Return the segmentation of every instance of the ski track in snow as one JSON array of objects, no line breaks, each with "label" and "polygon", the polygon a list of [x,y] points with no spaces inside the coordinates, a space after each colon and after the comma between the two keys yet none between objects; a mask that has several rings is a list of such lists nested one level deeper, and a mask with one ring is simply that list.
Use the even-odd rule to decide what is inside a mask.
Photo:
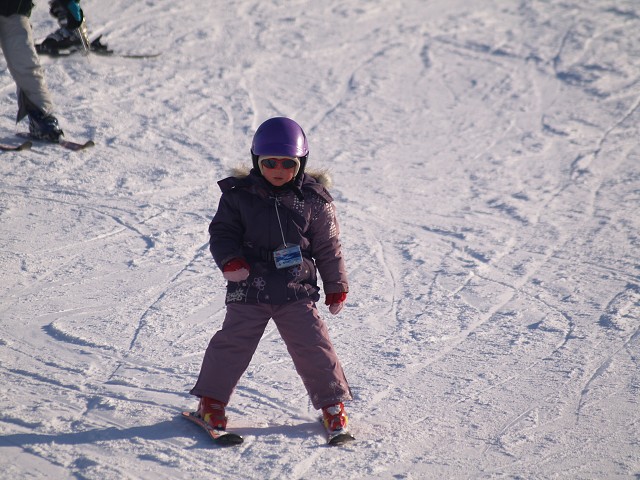
[{"label": "ski track in snow", "polygon": [[[90,30],[118,52],[163,52],[158,58],[140,60],[92,56],[42,60],[62,125],[70,139],[94,138],[97,146],[80,154],[37,144],[28,152],[1,152],[0,318],[0,478],[150,479],[165,478],[323,479],[512,478],[640,478],[640,394],[640,146],[640,7],[632,0],[484,2],[476,6],[462,1],[246,2],[84,2]],[[224,317],[224,282],[209,254],[207,228],[220,194],[216,183],[234,166],[248,162],[251,135],[264,118],[291,115],[306,129],[311,144],[310,167],[330,169],[351,287],[343,313],[333,317],[321,306],[355,396],[347,408],[358,441],[341,448],[325,447],[323,429],[274,326],[270,325],[229,406],[230,426],[246,438],[239,448],[214,448],[203,433],[179,417],[197,404],[187,393],[194,384],[206,345]],[[14,142],[15,86],[0,59],[0,90],[6,128],[0,142]],[[45,6],[38,4],[31,19],[38,40],[55,27]]]}]

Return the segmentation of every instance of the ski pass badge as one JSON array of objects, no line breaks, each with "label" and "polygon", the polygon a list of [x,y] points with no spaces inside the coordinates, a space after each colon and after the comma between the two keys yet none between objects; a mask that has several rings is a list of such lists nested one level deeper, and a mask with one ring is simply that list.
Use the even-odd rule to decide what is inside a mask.
[{"label": "ski pass badge", "polygon": [[302,263],[302,257],[301,250],[299,245],[286,244],[273,252],[274,261],[275,261],[276,268],[281,269],[290,267],[298,265]]}]

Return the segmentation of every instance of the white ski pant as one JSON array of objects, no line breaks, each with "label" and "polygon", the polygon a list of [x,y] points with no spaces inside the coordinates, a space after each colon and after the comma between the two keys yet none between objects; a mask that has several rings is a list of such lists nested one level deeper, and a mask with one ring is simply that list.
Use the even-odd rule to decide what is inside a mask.
[{"label": "white ski pant", "polygon": [[53,113],[53,105],[44,77],[44,73],[39,61],[38,55],[35,50],[31,26],[27,16],[15,14],[8,17],[0,16],[0,44],[9,70],[17,86],[18,100],[23,94],[31,104],[47,114]]},{"label": "white ski pant", "polygon": [[221,329],[212,338],[205,353],[199,377],[195,386],[190,393],[200,397],[204,396],[228,403],[237,383],[248,366],[269,321],[273,319],[308,393],[313,405],[316,409],[353,399],[348,384],[334,348],[329,338],[326,324],[320,317],[314,302],[308,299],[305,299],[283,305],[258,304],[254,305],[228,303],[226,316]]}]

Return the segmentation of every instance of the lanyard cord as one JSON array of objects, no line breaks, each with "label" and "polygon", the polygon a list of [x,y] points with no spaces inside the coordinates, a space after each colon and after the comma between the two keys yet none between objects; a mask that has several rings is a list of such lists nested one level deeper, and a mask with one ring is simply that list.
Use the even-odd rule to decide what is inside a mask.
[{"label": "lanyard cord", "polygon": [[275,199],[275,206],[276,214],[278,222],[282,237],[283,240],[283,244],[286,248],[287,243],[285,239],[285,238],[279,214],[278,207],[279,200],[276,196]]}]

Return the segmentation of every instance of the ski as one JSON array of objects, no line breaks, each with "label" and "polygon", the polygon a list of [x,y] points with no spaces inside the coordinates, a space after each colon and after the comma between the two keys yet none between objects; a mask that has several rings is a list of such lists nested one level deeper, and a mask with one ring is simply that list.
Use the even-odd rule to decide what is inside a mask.
[{"label": "ski", "polygon": [[[117,53],[100,42],[101,36],[100,36],[90,43],[89,48],[90,53],[102,56],[109,56],[133,59],[141,59],[154,58],[160,56],[162,53]],[[83,53],[85,52],[84,48],[80,45],[57,49],[58,48],[52,48],[44,43],[36,44],[37,54],[49,56],[54,58],[61,57],[67,57],[77,53]]]},{"label": "ski", "polygon": [[90,51],[93,53],[103,56],[110,56],[129,59],[150,59],[158,57],[162,54],[160,53],[118,53],[111,51],[102,52],[100,51]]},{"label": "ski", "polygon": [[[90,50],[89,52],[94,55],[110,57],[116,57],[130,59],[150,59],[158,57],[162,54],[158,52],[150,53],[117,53],[111,50],[102,51],[96,50]],[[64,49],[52,51],[40,52],[40,54],[54,58],[67,57],[74,55],[72,54],[83,52],[82,48],[75,48],[73,49]]]},{"label": "ski", "polygon": [[16,151],[29,150],[32,146],[32,142],[27,140],[17,145],[1,144],[0,145],[0,150],[5,151]]},{"label": "ski", "polygon": [[[16,134],[20,137],[28,139],[47,144],[58,145],[69,150],[74,151],[80,151],[90,147],[95,146],[95,142],[92,140],[88,140],[83,143],[79,143],[71,140],[67,140],[61,137],[58,142],[52,142],[34,137],[26,132],[20,132]],[[27,143],[32,144],[29,140]],[[29,149],[31,146],[29,144]]]},{"label": "ski", "polygon": [[217,444],[223,446],[239,445],[244,441],[243,437],[237,434],[221,430],[215,429],[205,423],[203,419],[195,412],[182,412],[182,416],[187,419],[198,425],[206,431],[211,439]]},{"label": "ski", "polygon": [[355,438],[348,430],[344,429],[340,429],[332,432],[327,432],[328,437],[327,438],[327,444],[333,446],[342,445],[350,442],[355,440]]}]

